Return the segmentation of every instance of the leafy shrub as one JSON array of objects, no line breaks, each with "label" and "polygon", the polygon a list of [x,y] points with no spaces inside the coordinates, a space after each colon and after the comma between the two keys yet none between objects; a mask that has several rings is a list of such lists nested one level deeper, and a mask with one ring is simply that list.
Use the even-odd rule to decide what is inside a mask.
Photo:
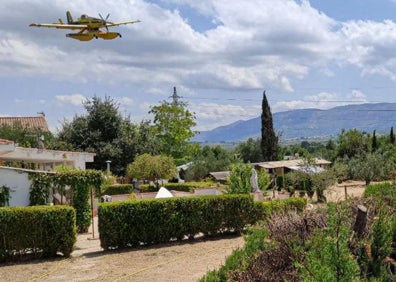
[{"label": "leafy shrub", "polygon": [[[295,281],[287,279],[291,277],[281,276],[287,274],[288,262],[292,266],[290,255],[292,250],[286,242],[295,240],[293,238],[306,238],[305,232],[309,232],[305,226],[306,222],[294,212],[284,212],[293,209],[293,207],[288,208],[286,203],[281,209],[280,201],[271,201],[264,204],[267,209],[265,221],[261,221],[257,224],[249,228],[245,237],[245,244],[243,248],[236,250],[227,258],[225,263],[218,270],[210,271],[200,280],[201,282],[208,281]],[[321,218],[306,218],[311,226],[320,224]],[[288,235],[292,229],[300,230],[300,233],[296,233],[292,236]],[[265,259],[265,268],[261,261]],[[273,243],[283,240],[281,244]],[[251,272],[255,273],[256,276],[252,276]],[[262,204],[256,203],[256,207]],[[286,258],[285,262],[282,258]],[[267,258],[271,260],[270,263]]]},{"label": "leafy shrub", "polygon": [[299,212],[302,212],[305,208],[307,204],[307,200],[304,198],[287,198],[289,199],[279,200],[266,201],[260,202],[255,202],[255,206],[257,214],[257,220],[264,220],[270,216],[271,214],[276,213],[284,212],[290,210],[295,210]]},{"label": "leafy shrub", "polygon": [[113,184],[115,185],[110,185],[103,189],[105,190],[102,191],[102,195],[112,195],[125,194],[129,194],[133,192],[134,190],[133,185],[131,184]]},{"label": "leafy shrub", "polygon": [[67,258],[72,251],[76,240],[76,216],[75,211],[72,207],[62,206],[35,206],[33,207],[12,207],[0,208],[0,246],[0,261],[24,259],[26,256],[34,258],[53,257],[60,253]]},{"label": "leafy shrub", "polygon": [[192,238],[197,234],[202,232],[207,235],[217,235],[226,232],[238,232],[244,229],[247,224],[252,223],[255,217],[255,211],[252,197],[248,195],[224,195],[220,196],[211,196],[159,199],[125,201],[121,202],[104,203],[100,204],[98,209],[99,221],[99,229],[101,245],[104,249],[134,246],[164,242],[168,242],[172,239],[182,239],[186,237]]},{"label": "leafy shrub", "polygon": [[[212,182],[194,182],[174,183],[168,183],[170,182],[159,185],[168,189],[169,190],[181,191],[186,192],[194,192],[195,189],[212,187],[216,187],[216,183]],[[139,187],[140,192],[157,192],[159,188],[153,185],[145,184],[140,184]]]}]

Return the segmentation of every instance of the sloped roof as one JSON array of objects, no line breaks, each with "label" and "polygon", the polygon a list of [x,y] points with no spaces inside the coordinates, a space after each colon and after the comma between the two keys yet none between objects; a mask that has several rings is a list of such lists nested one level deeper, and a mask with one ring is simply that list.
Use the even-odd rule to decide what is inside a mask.
[{"label": "sloped roof", "polygon": [[[302,166],[304,163],[302,159],[292,159],[294,160],[275,161],[267,162],[255,163],[253,164],[268,169],[272,169],[276,168],[289,167]],[[326,165],[331,164],[331,162],[323,159],[315,159],[315,164],[318,165]]]},{"label": "sloped roof", "polygon": [[212,172],[208,173],[216,180],[221,181],[226,181],[229,176],[230,176],[231,172],[229,171],[221,171],[217,172]]},{"label": "sloped roof", "polygon": [[46,120],[44,116],[38,116],[34,117],[0,117],[0,126],[7,125],[12,127],[13,126],[17,124],[20,124],[23,128],[32,129],[38,129],[43,132],[49,132],[48,125]]}]

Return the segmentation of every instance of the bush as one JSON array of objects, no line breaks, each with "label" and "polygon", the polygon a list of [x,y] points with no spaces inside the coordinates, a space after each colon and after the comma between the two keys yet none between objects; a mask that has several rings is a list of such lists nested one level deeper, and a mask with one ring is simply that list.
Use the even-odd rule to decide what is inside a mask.
[{"label": "bush", "polygon": [[75,211],[72,207],[62,206],[35,206],[33,207],[14,207],[0,208],[0,262],[11,260],[20,260],[29,257],[36,258],[53,257],[60,253],[67,258],[72,251],[76,240],[76,216]]},{"label": "bush", "polygon": [[133,185],[131,184],[113,184],[115,185],[110,185],[103,189],[105,190],[102,191],[102,195],[112,195],[125,194],[129,194],[133,192],[134,190]]},{"label": "bush", "polygon": [[173,239],[183,239],[185,236],[190,238],[199,233],[203,233],[206,235],[216,235],[228,232],[238,232],[244,229],[246,225],[253,222],[255,218],[255,211],[252,197],[248,195],[223,195],[221,196],[211,196],[159,199],[125,201],[121,202],[104,203],[100,204],[98,209],[99,221],[99,229],[101,245],[104,249],[134,246],[138,246],[142,244],[151,244],[164,242],[168,242]]},{"label": "bush", "polygon": [[279,200],[266,201],[260,202],[255,202],[255,207],[257,215],[257,220],[264,220],[274,213],[278,213],[283,212],[294,209],[298,212],[302,212],[305,208],[307,204],[307,200],[304,198],[287,198],[289,199]]},{"label": "bush", "polygon": [[[168,189],[169,190],[181,191],[186,192],[194,192],[195,189],[211,187],[216,187],[216,183],[212,182],[194,182],[174,183],[168,183],[170,182],[159,185],[159,187],[164,187]],[[141,184],[143,185],[139,185],[139,188],[140,192],[157,192],[158,190],[157,186],[146,184]]]}]

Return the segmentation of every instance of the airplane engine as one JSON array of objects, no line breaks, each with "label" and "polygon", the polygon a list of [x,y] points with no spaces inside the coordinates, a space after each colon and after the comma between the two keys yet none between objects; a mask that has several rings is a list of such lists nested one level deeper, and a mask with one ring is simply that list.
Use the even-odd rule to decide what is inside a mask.
[{"label": "airplane engine", "polygon": [[93,34],[85,33],[68,33],[70,34],[66,34],[66,38],[67,37],[78,40],[83,41],[88,41],[93,39],[94,37],[94,35]]},{"label": "airplane engine", "polygon": [[116,38],[117,37],[121,37],[121,34],[117,32],[102,32],[104,33],[99,33],[98,32],[97,37],[101,38],[105,40],[111,40]]}]

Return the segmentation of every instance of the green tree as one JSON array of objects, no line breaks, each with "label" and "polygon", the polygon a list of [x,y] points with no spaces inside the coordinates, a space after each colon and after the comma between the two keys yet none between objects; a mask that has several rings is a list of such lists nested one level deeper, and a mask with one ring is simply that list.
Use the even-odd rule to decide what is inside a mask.
[{"label": "green tree", "polygon": [[349,165],[350,173],[353,178],[358,179],[365,180],[367,186],[371,181],[376,180],[384,180],[389,179],[390,175],[390,171],[392,170],[393,164],[388,156],[376,152],[374,153],[369,153],[364,155],[360,155],[355,157],[349,161]]},{"label": "green tree", "polygon": [[191,159],[190,158],[191,164],[185,174],[185,180],[200,180],[208,176],[209,172],[229,170],[231,163],[235,162],[234,158],[232,153],[222,148],[222,147],[218,145],[214,147],[210,146],[196,147],[193,151]]},{"label": "green tree", "polygon": [[141,133],[140,128],[132,123],[129,117],[123,118],[119,111],[118,105],[114,100],[109,97],[102,99],[96,96],[91,99],[84,102],[84,106],[87,112],[87,115],[75,116],[71,122],[65,121],[63,124],[58,136],[59,140],[71,145],[77,150],[97,153],[93,163],[88,165],[89,168],[93,168],[99,170],[106,170],[106,160],[111,160],[111,171],[117,175],[124,175],[127,164],[133,161],[136,154],[142,153],[139,148]]},{"label": "green tree", "polygon": [[155,181],[161,179],[168,179],[172,178],[176,175],[177,171],[173,158],[169,156],[163,155],[159,155],[153,156],[149,154],[144,154],[136,157],[135,161],[128,165],[127,170],[127,176],[141,180],[148,180]]},{"label": "green tree", "polygon": [[394,133],[393,126],[391,127],[390,136],[390,142],[392,145],[395,144],[395,137]]},{"label": "green tree", "polygon": [[372,142],[372,152],[375,152],[378,148],[378,146],[376,134],[376,130],[373,131]]},{"label": "green tree", "polygon": [[354,157],[356,155],[361,155],[370,152],[370,138],[366,135],[359,131],[355,129],[350,130],[346,131],[343,129],[338,137],[337,156],[341,158],[347,157],[350,158]]},{"label": "green tree", "polygon": [[249,138],[246,142],[242,142],[236,147],[235,151],[236,153],[242,160],[245,163],[251,162],[251,163],[255,162],[259,162],[262,160],[261,151],[261,141],[259,138],[253,139],[254,138]]},{"label": "green tree", "polygon": [[334,184],[336,182],[336,178],[332,170],[324,170],[326,171],[315,173],[314,172],[311,176],[313,188],[316,193],[318,202],[323,203],[327,201],[324,192],[329,186]]},{"label": "green tree", "polygon": [[154,130],[161,142],[161,152],[164,154],[171,155],[176,159],[181,158],[192,149],[189,140],[197,133],[191,129],[196,125],[195,119],[195,115],[187,109],[188,104],[179,100],[176,92],[176,88],[174,88],[173,100],[170,102],[164,101],[159,105],[151,107],[149,113],[154,115],[153,124],[154,122]]},{"label": "green tree", "polygon": [[252,174],[252,166],[249,164],[244,164],[240,163],[238,164],[234,164],[231,169],[231,173],[228,180],[229,184],[229,187],[227,188],[225,192],[229,194],[247,194],[251,192],[252,188],[252,186],[250,182],[250,178]]},{"label": "green tree", "polygon": [[275,134],[273,126],[273,122],[271,110],[266,96],[265,91],[263,93],[262,105],[261,124],[261,150],[263,161],[273,161],[278,160],[279,145],[278,144],[278,138]]}]

